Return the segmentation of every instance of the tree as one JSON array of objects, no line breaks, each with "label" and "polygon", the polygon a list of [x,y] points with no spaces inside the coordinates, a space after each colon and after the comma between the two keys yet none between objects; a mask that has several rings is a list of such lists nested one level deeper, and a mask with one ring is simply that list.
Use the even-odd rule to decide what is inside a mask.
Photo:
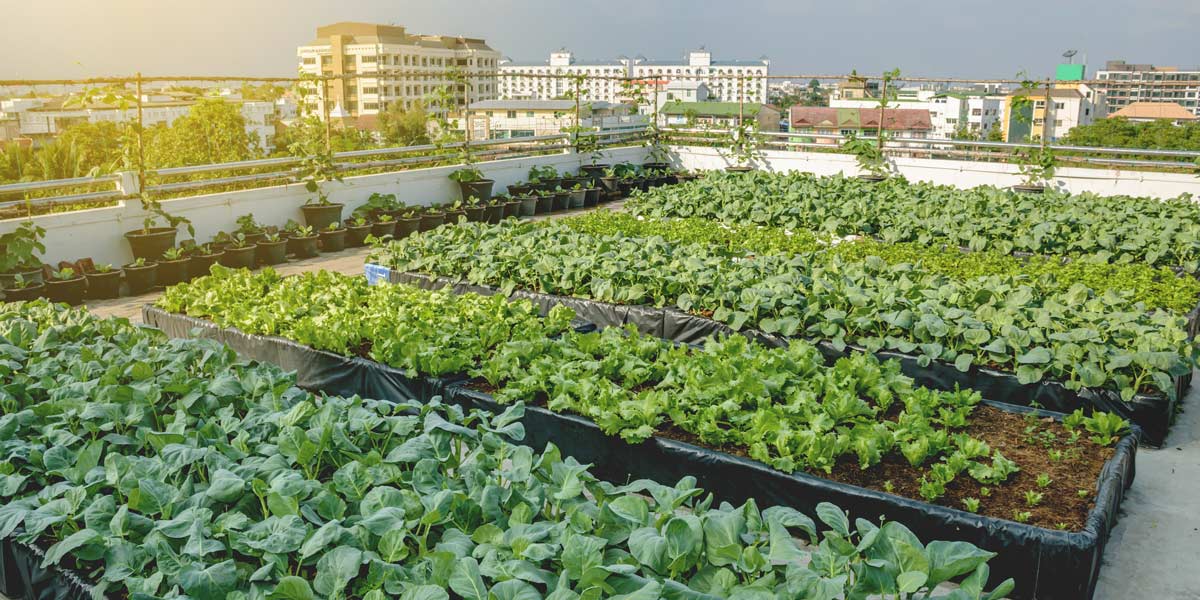
[{"label": "tree", "polygon": [[380,132],[387,144],[395,146],[405,146],[429,144],[430,140],[427,127],[428,117],[422,102],[416,101],[407,109],[401,101],[391,102],[379,116]]},{"label": "tree", "polygon": [[986,135],[986,141],[993,142],[1003,142],[1003,129],[1000,123],[996,121]]},{"label": "tree", "polygon": [[1169,120],[1158,120],[1147,122],[1133,122],[1121,117],[1099,120],[1087,125],[1078,126],[1070,130],[1062,142],[1069,145],[1196,151],[1200,149],[1200,123],[1192,123],[1176,126]]},{"label": "tree", "polygon": [[97,168],[99,173],[108,173],[123,169],[126,163],[124,155],[126,128],[122,125],[112,121],[82,122],[71,126],[55,140],[54,144],[74,145],[80,159],[89,169]]},{"label": "tree", "polygon": [[159,125],[148,129],[143,135],[147,168],[158,168],[239,161],[261,156],[257,137],[247,132],[239,104],[216,99],[203,99],[196,103],[187,114],[178,118],[169,126]]}]

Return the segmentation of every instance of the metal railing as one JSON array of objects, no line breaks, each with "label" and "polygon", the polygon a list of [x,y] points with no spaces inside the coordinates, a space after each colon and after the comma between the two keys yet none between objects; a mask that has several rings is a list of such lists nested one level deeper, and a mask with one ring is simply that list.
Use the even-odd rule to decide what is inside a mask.
[{"label": "metal railing", "polygon": [[[469,149],[473,159],[494,160],[568,151],[576,148],[571,134],[559,133],[539,136],[469,141],[440,146],[432,144],[348,151],[333,153],[335,168],[342,173],[398,171],[416,165],[438,162],[456,164],[464,148]],[[147,170],[143,191],[155,195],[202,190],[260,182],[297,182],[300,174],[294,166],[303,161],[302,157],[280,157],[232,162]],[[131,174],[113,173],[99,176],[27,182],[0,185],[0,195],[59,190],[96,186],[108,186],[105,190],[26,198],[0,202],[0,208],[31,205],[92,203],[118,200],[137,196],[137,177]],[[579,135],[600,138],[599,147],[606,148],[642,142],[647,126],[641,125],[583,133]],[[208,174],[223,174],[219,176],[179,181],[160,181],[164,179],[201,176]],[[266,172],[229,174],[244,171],[262,169]],[[133,184],[130,189],[121,188],[122,181]]]}]

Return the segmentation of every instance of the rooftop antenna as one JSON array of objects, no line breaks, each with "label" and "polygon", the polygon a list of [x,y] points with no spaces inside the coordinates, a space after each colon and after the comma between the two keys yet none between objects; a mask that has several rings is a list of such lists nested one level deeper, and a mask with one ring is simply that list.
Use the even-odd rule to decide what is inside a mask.
[{"label": "rooftop antenna", "polygon": [[1062,56],[1068,60],[1068,64],[1073,64],[1073,57],[1077,54],[1077,50],[1072,49],[1064,52]]}]

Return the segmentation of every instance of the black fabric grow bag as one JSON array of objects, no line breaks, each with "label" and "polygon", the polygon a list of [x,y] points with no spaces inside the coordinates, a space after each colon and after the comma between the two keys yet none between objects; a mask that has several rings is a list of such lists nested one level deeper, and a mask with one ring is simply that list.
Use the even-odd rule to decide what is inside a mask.
[{"label": "black fabric grow bag", "polygon": [[45,556],[44,552],[35,546],[22,543],[11,538],[0,539],[0,594],[11,600],[93,600],[93,587],[76,573],[55,565],[45,568],[40,566]]},{"label": "black fabric grow bag", "polygon": [[[1142,442],[1154,446],[1163,446],[1179,401],[1186,393],[1191,381],[1191,373],[1174,378],[1176,396],[1141,394],[1126,402],[1113,390],[1094,388],[1071,390],[1059,381],[1047,380],[1023,385],[1012,372],[974,366],[964,374],[949,363],[935,360],[925,367],[920,366],[917,356],[890,350],[882,350],[874,353],[880,360],[893,359],[900,361],[903,372],[922,386],[952,391],[956,386],[978,390],[984,397],[1002,399],[1009,404],[1024,406],[1038,405],[1050,411],[1068,413],[1081,408],[1088,412],[1097,410],[1114,413],[1139,426]],[[642,333],[678,343],[697,344],[712,334],[741,335],[768,346],[785,346],[793,339],[752,329],[734,330],[724,323],[669,308],[611,304],[585,299],[516,290],[510,297],[532,300],[545,312],[555,305],[570,306],[582,318],[601,326],[633,324]],[[497,294],[500,290],[420,274],[391,271],[388,280],[431,289],[449,286],[457,293],[468,291],[481,294]],[[830,363],[851,351],[865,351],[862,347],[848,346],[841,352],[828,342],[808,340],[816,345]],[[1189,326],[1194,328],[1200,311],[1200,306],[1189,315]]]},{"label": "black fabric grow bag", "polygon": [[[992,587],[1010,576],[1018,583],[1010,598],[1048,600],[1089,598],[1093,597],[1105,544],[1116,522],[1120,504],[1135,475],[1136,435],[1127,435],[1117,444],[1114,455],[1105,465],[1097,482],[1096,502],[1081,532],[1062,532],[971,513],[828,480],[802,473],[785,474],[764,464],[674,440],[656,437],[635,446],[603,433],[593,422],[580,416],[555,413],[541,407],[527,406],[523,420],[526,436],[523,443],[539,450],[552,443],[580,462],[593,465],[593,474],[616,483],[645,478],[668,483],[689,475],[697,478],[698,485],[713,493],[718,500],[737,504],[754,497],[759,506],[784,505],[814,515],[817,503],[830,501],[853,514],[902,522],[923,540],[965,541],[999,554],[989,562]],[[488,395],[453,383],[448,387],[446,400],[465,406],[499,412],[505,409]],[[987,401],[990,406],[1023,414],[1031,409]]]}]

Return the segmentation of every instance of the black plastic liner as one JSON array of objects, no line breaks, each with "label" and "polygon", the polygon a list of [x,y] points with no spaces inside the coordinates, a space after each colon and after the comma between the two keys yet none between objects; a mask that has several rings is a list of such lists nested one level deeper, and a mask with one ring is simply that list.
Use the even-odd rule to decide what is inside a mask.
[{"label": "black plastic liner", "polygon": [[[578,416],[555,413],[540,407],[527,406],[523,423],[527,434],[523,443],[539,450],[552,443],[582,463],[593,464],[592,472],[602,478],[619,483],[644,478],[667,483],[691,475],[718,499],[737,504],[754,497],[759,506],[784,505],[814,515],[817,503],[830,501],[854,515],[902,522],[923,540],[965,541],[999,554],[989,562],[992,587],[1011,576],[1018,583],[1011,599],[1037,598],[1044,600],[1092,598],[1105,545],[1116,522],[1120,504],[1135,475],[1136,435],[1127,435],[1117,444],[1114,456],[1105,464],[1097,483],[1095,504],[1081,532],[1062,532],[971,513],[832,481],[802,473],[785,474],[761,463],[658,436],[635,446],[603,433],[592,421]],[[505,409],[488,395],[456,384],[449,385],[447,400],[468,407],[500,412]],[[1028,408],[987,401],[988,405],[1015,413],[1030,412]]]},{"label": "black plastic liner", "polygon": [[45,556],[44,552],[35,546],[22,543],[11,538],[0,539],[0,594],[11,600],[93,600],[93,587],[76,573],[55,565],[45,568],[40,566]]},{"label": "black plastic liner", "polygon": [[[902,371],[919,385],[936,389],[951,390],[957,386],[977,390],[985,397],[1003,399],[1006,403],[1023,406],[1038,406],[1054,412],[1069,413],[1081,408],[1088,413],[1096,410],[1118,414],[1140,428],[1142,443],[1153,446],[1163,446],[1180,399],[1184,398],[1191,381],[1191,373],[1174,378],[1175,400],[1163,395],[1140,394],[1125,402],[1116,391],[1098,388],[1071,390],[1059,381],[1045,380],[1030,384],[1020,384],[1015,373],[977,366],[964,373],[945,361],[934,361],[922,368],[917,356],[890,350],[882,350],[874,353],[880,360],[895,359],[901,363]],[[565,305],[575,309],[578,316],[599,326],[632,324],[642,333],[678,343],[698,344],[712,334],[741,335],[768,346],[785,346],[793,339],[752,329],[734,330],[723,323],[670,308],[620,305],[576,298],[516,290],[510,297],[532,300],[545,312],[557,305]],[[497,294],[498,290],[426,275],[393,271],[389,275],[389,281],[433,289],[450,287],[457,293],[472,292],[487,295]],[[830,342],[808,340],[816,345],[830,363],[852,351],[866,352],[862,347],[850,345],[840,352]],[[1200,313],[1200,305],[1189,314],[1189,329],[1195,330]]]},{"label": "black plastic liner", "polygon": [[[786,505],[813,515],[817,503],[831,501],[853,514],[901,521],[923,539],[960,540],[999,553],[991,562],[992,586],[1011,576],[1019,583],[1011,598],[1075,599],[1092,597],[1105,544],[1116,521],[1125,489],[1133,482],[1137,441],[1136,429],[1117,444],[1114,455],[1104,466],[1095,491],[1095,504],[1081,532],[1061,532],[978,515],[799,473],[785,474],[758,462],[659,437],[634,446],[605,434],[590,420],[529,405],[523,421],[527,433],[523,443],[540,450],[551,442],[582,463],[592,463],[595,475],[619,483],[641,478],[672,482],[690,474],[721,500],[738,503],[754,497],[761,506]],[[174,337],[189,337],[193,328],[200,328],[203,336],[245,344],[244,338],[257,338],[248,358],[272,356],[284,361],[310,389],[346,395],[358,394],[383,400],[426,400],[436,394],[466,407],[499,412],[505,409],[488,395],[465,387],[466,381],[427,378],[423,396],[409,395],[389,382],[394,370],[376,363],[372,370],[349,364],[371,362],[318,352],[281,338],[251,336],[204,321],[147,307],[142,310],[146,321]],[[341,361],[345,370],[359,369],[359,375],[343,377],[329,376],[332,358]],[[990,406],[1020,414],[1031,412],[1029,408],[987,401]],[[346,389],[347,382],[357,382],[359,389]]]}]

